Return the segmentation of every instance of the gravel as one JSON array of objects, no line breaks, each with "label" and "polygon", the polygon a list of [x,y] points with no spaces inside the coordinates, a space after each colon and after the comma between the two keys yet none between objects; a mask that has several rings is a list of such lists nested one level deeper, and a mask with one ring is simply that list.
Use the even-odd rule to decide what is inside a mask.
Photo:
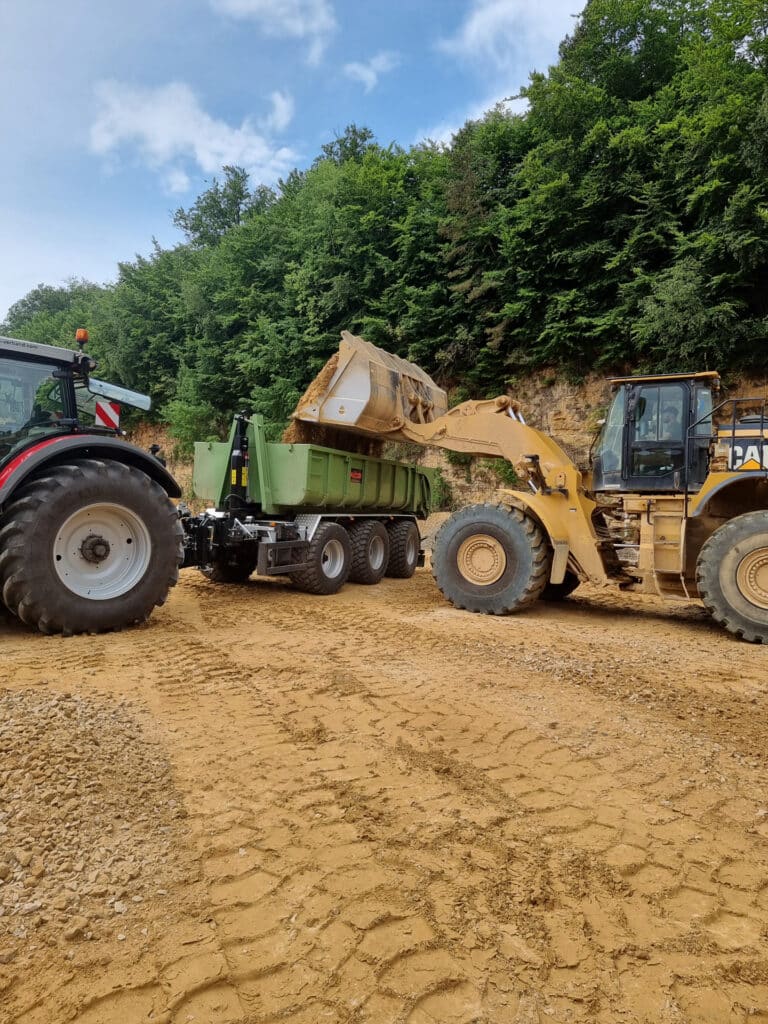
[{"label": "gravel", "polygon": [[20,952],[39,943],[69,945],[112,934],[112,923],[140,912],[142,902],[156,897],[158,885],[170,886],[174,876],[172,848],[183,809],[173,786],[170,767],[159,745],[145,736],[137,713],[129,703],[60,694],[0,691],[0,964],[12,963]]}]

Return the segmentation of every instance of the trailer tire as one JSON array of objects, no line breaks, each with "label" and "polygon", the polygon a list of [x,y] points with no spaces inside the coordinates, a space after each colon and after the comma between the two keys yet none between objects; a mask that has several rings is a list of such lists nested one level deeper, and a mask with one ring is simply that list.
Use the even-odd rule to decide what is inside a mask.
[{"label": "trailer tire", "polygon": [[375,520],[357,520],[349,527],[349,532],[352,549],[351,571],[349,577],[350,582],[367,585],[378,584],[386,572],[390,556],[390,534],[382,522]]},{"label": "trailer tire", "polygon": [[0,586],[4,603],[15,616],[44,633],[92,633],[121,628],[147,619],[156,605],[162,605],[178,579],[178,568],[183,556],[183,535],[177,511],[160,485],[139,469],[119,462],[86,459],[45,469],[46,474],[24,484],[7,506],[0,531]]},{"label": "trailer tire", "polygon": [[413,576],[418,563],[421,540],[418,528],[412,520],[404,519],[395,521],[388,526],[390,545],[390,553],[385,575],[392,578],[408,579]]},{"label": "trailer tire", "polygon": [[558,583],[547,582],[547,583],[541,595],[541,600],[554,603],[565,600],[571,593],[577,589],[581,582],[578,576],[573,572],[568,569],[562,582]]},{"label": "trailer tire", "polygon": [[296,587],[305,592],[320,595],[329,595],[338,592],[349,577],[352,561],[352,548],[349,535],[343,527],[333,521],[327,521],[320,524],[310,542],[306,558],[311,567],[293,574],[289,576]]},{"label": "trailer tire", "polygon": [[446,598],[458,608],[474,612],[500,615],[522,610],[541,596],[547,584],[551,559],[546,539],[539,525],[529,516],[517,508],[483,504],[467,507],[454,514],[445,522],[436,536],[432,559],[432,572],[439,588]]},{"label": "trailer tire", "polygon": [[715,621],[736,636],[753,643],[768,643],[768,511],[755,511],[737,516],[717,529],[703,545],[698,558],[696,576],[700,598]]}]

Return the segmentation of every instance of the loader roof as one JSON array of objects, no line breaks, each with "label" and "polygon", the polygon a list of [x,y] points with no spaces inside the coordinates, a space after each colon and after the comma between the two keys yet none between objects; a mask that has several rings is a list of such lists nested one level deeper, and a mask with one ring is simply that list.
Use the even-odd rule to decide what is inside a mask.
[{"label": "loader roof", "polygon": [[719,382],[720,377],[718,372],[714,371],[704,371],[700,372],[667,374],[660,374],[645,376],[633,376],[609,378],[609,382],[613,385],[617,385],[627,383],[643,383],[647,382],[652,383],[669,381],[694,380],[699,380],[703,382],[709,381],[713,383]]}]

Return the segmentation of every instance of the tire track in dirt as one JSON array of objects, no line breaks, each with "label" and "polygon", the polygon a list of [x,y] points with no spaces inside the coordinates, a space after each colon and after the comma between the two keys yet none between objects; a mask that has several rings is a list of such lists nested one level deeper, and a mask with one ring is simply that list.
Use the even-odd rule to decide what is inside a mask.
[{"label": "tire track in dirt", "polygon": [[[740,872],[727,870],[744,841],[726,817],[729,832],[717,818],[717,798],[705,810],[713,820],[709,841],[717,844],[717,860],[702,873],[695,853],[688,858],[677,849],[670,860],[668,846],[689,841],[687,790],[654,800],[654,787],[664,791],[666,773],[648,769],[648,755],[627,759],[619,774],[607,775],[601,765],[528,730],[519,730],[496,743],[492,729],[477,731],[488,711],[445,702],[443,685],[428,685],[425,692],[412,673],[406,699],[384,689],[388,712],[384,727],[425,736],[434,733],[441,746],[456,740],[476,751],[485,743],[489,752],[473,764],[485,777],[439,754],[413,750],[398,734],[393,749],[421,773],[420,793],[428,793],[427,775],[456,784],[448,799],[439,789],[422,800],[432,816],[447,801],[456,812],[456,787],[466,798],[466,806],[499,804],[496,822],[483,822],[483,840],[489,843],[493,826],[506,825],[516,808],[505,806],[504,795],[523,806],[526,832],[521,835],[528,860],[512,888],[530,888],[534,898],[525,901],[523,932],[565,932],[564,955],[550,963],[555,973],[564,964],[572,983],[578,972],[573,969],[589,958],[573,954],[588,934],[604,932],[603,964],[588,963],[584,975],[609,977],[616,953],[626,952],[642,966],[626,965],[625,986],[633,992],[633,976],[648,975],[648,937],[653,934],[655,954],[677,954],[678,969],[686,962],[697,979],[707,947],[712,954],[710,971],[728,967],[721,950],[759,951],[766,913],[732,881]],[[366,697],[349,715],[349,726],[359,735],[372,692],[381,692],[382,666],[361,680],[360,659],[347,653],[357,646],[337,639],[360,631],[356,622],[337,622],[336,607],[326,603],[314,615],[318,634],[335,636],[327,660],[335,666],[329,685],[349,698],[356,690]],[[306,726],[328,745],[338,727],[338,707],[334,701],[324,710],[315,689],[293,717],[300,726],[303,715],[312,714]],[[573,908],[565,897],[586,888],[594,901],[602,886],[608,911],[598,906],[591,919],[583,916],[572,936],[567,934]],[[374,809],[374,817],[385,818],[384,809],[375,807],[381,789],[353,779],[346,783],[347,803]],[[380,619],[376,624],[377,642],[396,651],[402,636],[401,621],[389,631]],[[502,842],[490,872],[501,871],[511,849],[507,829],[495,837]],[[554,896],[539,892],[537,862],[543,862]],[[437,646],[416,628],[408,634],[416,650]],[[574,998],[593,1014],[601,1000],[594,992],[588,999],[584,990]],[[282,648],[290,647],[290,616],[277,624]],[[387,663],[397,680],[409,679],[406,664]],[[459,878],[467,850],[461,850],[448,877]],[[445,865],[446,830],[434,837]],[[542,856],[542,849],[552,845],[555,836],[564,852]],[[396,847],[398,836],[385,834],[380,845],[387,850]],[[567,799],[575,781],[582,791],[577,805]],[[413,815],[412,803],[397,809],[396,820]],[[548,905],[559,903],[568,909],[562,921]],[[501,794],[489,792],[489,780],[501,780]],[[678,998],[690,1002],[692,995],[679,985]],[[452,644],[441,637],[440,648],[447,654]],[[468,836],[470,846],[477,849],[477,831]],[[290,651],[285,656],[291,672],[296,662]],[[627,904],[616,915],[617,894]],[[567,885],[552,885],[552,878],[567,878]],[[446,736],[446,724],[463,723]],[[667,970],[666,997],[671,993],[670,974]],[[371,730],[382,747],[382,731]],[[760,896],[761,877],[758,872],[756,898]],[[620,775],[632,776],[630,787]],[[414,707],[413,691],[420,695]]]},{"label": "tire track in dirt", "polygon": [[[147,703],[167,739],[201,877],[175,895],[192,910],[155,940],[134,980],[101,965],[98,984],[123,986],[77,1016],[78,1023],[138,1018],[137,1006],[151,1020],[410,1022],[702,1021],[760,1020],[768,1003],[766,817],[758,799],[763,777],[717,725],[717,709],[755,697],[761,711],[760,650],[717,641],[696,621],[665,624],[654,611],[629,630],[626,615],[587,608],[536,611],[504,622],[459,614],[441,603],[428,579],[349,589],[322,601],[267,582],[217,588],[186,573],[174,599],[146,628],[116,637],[83,638],[57,646],[50,662],[36,658],[29,674],[54,668],[85,688],[115,683]],[[667,660],[681,649],[688,665],[708,660],[705,681],[675,679]],[[709,702],[707,719],[678,722],[673,710],[691,694]],[[744,651],[742,676],[733,675],[733,650]]]}]

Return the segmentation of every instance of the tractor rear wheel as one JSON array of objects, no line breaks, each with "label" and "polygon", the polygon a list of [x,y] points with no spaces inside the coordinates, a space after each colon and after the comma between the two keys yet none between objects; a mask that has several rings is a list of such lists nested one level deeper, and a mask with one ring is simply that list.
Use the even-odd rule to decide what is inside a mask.
[{"label": "tractor rear wheel", "polygon": [[183,537],[176,510],[161,487],[142,471],[120,463],[87,459],[48,469],[46,474],[22,486],[7,507],[0,531],[0,586],[5,605],[25,623],[47,633],[101,632],[146,620],[155,606],[163,604],[171,587],[177,583]]},{"label": "tractor rear wheel", "polygon": [[356,520],[350,528],[349,532],[352,548],[352,559],[350,577],[350,582],[368,585],[374,585],[380,582],[386,571],[390,555],[390,536],[384,524],[377,520]]},{"label": "tractor rear wheel", "polygon": [[319,595],[328,595],[336,593],[349,578],[352,560],[352,549],[349,535],[345,529],[335,522],[327,521],[319,525],[309,545],[306,559],[310,567],[291,575],[291,580],[297,588],[306,592]]},{"label": "tractor rear wheel", "polygon": [[701,600],[716,622],[735,635],[749,642],[768,643],[768,511],[755,511],[738,516],[723,525],[712,534],[702,547],[697,564],[697,584]]},{"label": "tractor rear wheel", "polygon": [[483,504],[464,508],[447,519],[436,536],[432,558],[432,571],[439,588],[446,598],[457,607],[474,612],[502,615],[522,609],[540,597],[547,583],[550,565],[550,553],[542,530],[532,518],[516,508]]}]

